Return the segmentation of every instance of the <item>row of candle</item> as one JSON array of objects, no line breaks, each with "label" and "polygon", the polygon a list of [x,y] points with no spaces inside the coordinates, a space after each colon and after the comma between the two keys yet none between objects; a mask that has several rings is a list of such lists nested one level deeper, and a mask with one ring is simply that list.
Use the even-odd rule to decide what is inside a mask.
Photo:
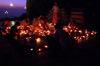
[{"label": "row of candle", "polygon": [[[93,35],[91,36],[96,35],[97,32],[95,31],[90,31],[92,32],[88,31],[86,30],[88,29],[83,30],[83,31],[78,29],[77,27],[73,27],[75,28],[73,29],[69,26],[64,26],[63,28],[67,33],[68,31],[69,35],[72,35],[72,33],[78,33],[79,36],[74,35],[73,38],[79,42],[80,41],[83,39],[86,39],[87,40],[89,36]],[[54,27],[54,24],[53,26],[51,22],[49,25],[49,27],[50,27],[54,30],[52,33],[50,29],[48,30],[34,30],[33,32],[32,27],[32,25],[26,27],[29,29],[25,30],[26,29],[22,26],[19,26],[18,29],[20,29],[20,36],[25,35],[29,35],[30,36],[34,34],[41,36],[45,36],[44,37],[47,35],[51,35],[55,33]],[[6,33],[4,32],[2,32],[3,35],[7,35],[5,34],[9,33],[9,31],[11,28],[12,27],[8,27],[5,29]],[[36,43],[40,43],[42,40],[39,38],[34,39],[36,40]],[[28,42],[30,41],[28,40],[32,38],[30,37],[25,38],[27,39],[27,43]],[[39,47],[38,51],[42,51],[41,47],[40,49]],[[29,50],[33,51],[35,49],[32,48]],[[45,44],[45,48],[48,48],[47,44],[46,46]],[[16,41],[17,40],[17,36],[15,36]],[[42,26],[40,25],[39,25],[40,27]],[[84,34],[84,35],[83,36],[83,34]],[[80,35],[81,35],[81,36],[80,37]]]}]

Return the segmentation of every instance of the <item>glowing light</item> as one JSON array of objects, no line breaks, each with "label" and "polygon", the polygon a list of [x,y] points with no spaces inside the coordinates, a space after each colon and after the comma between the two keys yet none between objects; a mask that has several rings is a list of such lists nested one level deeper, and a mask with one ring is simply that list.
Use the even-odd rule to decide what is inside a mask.
[{"label": "glowing light", "polygon": [[73,30],[70,30],[70,32],[73,32]]},{"label": "glowing light", "polygon": [[46,48],[48,48],[48,46],[46,45],[43,46]]},{"label": "glowing light", "polygon": [[30,50],[33,51],[35,49],[31,48]]},{"label": "glowing light", "polygon": [[81,36],[84,38],[85,38],[85,36]]},{"label": "glowing light", "polygon": [[85,34],[88,36],[89,36],[89,34]]},{"label": "glowing light", "polygon": [[11,2],[10,6],[12,7],[13,5]]},{"label": "glowing light", "polygon": [[97,32],[94,32],[94,34],[97,34]]},{"label": "glowing light", "polygon": [[39,39],[38,37],[36,40],[37,43],[40,43],[41,41],[40,37]]},{"label": "glowing light", "polygon": [[81,34],[82,34],[82,30],[77,31]]},{"label": "glowing light", "polygon": [[91,33],[91,35],[94,35],[94,33]]},{"label": "glowing light", "polygon": [[8,14],[8,11],[5,11],[5,14]]},{"label": "glowing light", "polygon": [[11,21],[11,26],[14,26],[15,24],[15,22],[13,21]]},{"label": "glowing light", "polygon": [[74,32],[77,32],[77,30],[74,30]]},{"label": "glowing light", "polygon": [[26,6],[23,8],[26,9]]},{"label": "glowing light", "polygon": [[40,48],[37,50],[40,52],[43,50]]},{"label": "glowing light", "polygon": [[75,40],[77,37],[74,37]]}]

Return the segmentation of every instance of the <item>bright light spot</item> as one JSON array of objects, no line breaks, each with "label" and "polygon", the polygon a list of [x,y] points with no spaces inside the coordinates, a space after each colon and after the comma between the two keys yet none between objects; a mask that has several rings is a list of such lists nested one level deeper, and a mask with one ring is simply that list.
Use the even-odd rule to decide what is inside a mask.
[{"label": "bright light spot", "polygon": [[37,50],[41,52],[43,50],[40,48]]},{"label": "bright light spot", "polygon": [[8,14],[8,11],[5,11],[5,14]]},{"label": "bright light spot", "polygon": [[14,20],[13,22],[12,20],[10,23],[10,26],[14,26],[15,24]]},{"label": "bright light spot", "polygon": [[10,6],[12,7],[13,5],[11,2]]},{"label": "bright light spot", "polygon": [[26,9],[26,6],[23,8]]},{"label": "bright light spot", "polygon": [[33,48],[29,49],[32,51],[33,51]]},{"label": "bright light spot", "polygon": [[39,38],[37,38],[36,41],[38,43],[40,43],[41,39]]},{"label": "bright light spot", "polygon": [[43,46],[46,48],[48,48],[48,46],[46,45]]}]

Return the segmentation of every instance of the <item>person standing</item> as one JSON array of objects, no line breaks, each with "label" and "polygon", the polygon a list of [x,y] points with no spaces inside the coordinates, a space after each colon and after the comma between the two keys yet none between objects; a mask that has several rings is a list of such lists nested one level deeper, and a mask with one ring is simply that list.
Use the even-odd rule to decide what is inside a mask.
[{"label": "person standing", "polygon": [[50,12],[53,11],[53,16],[52,23],[56,24],[58,20],[59,7],[57,4],[57,2],[55,2],[55,4]]}]

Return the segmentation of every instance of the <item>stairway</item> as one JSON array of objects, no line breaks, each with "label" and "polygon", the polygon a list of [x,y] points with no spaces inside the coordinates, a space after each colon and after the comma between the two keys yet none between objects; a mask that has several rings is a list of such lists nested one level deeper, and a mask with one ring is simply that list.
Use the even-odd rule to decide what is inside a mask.
[{"label": "stairway", "polygon": [[[67,18],[65,10],[63,8],[59,10],[59,16],[58,23],[65,24],[66,22],[66,18],[67,20],[66,16]],[[49,12],[46,17],[47,17],[48,20],[51,24],[52,22],[53,14],[53,10],[52,12]]]}]

